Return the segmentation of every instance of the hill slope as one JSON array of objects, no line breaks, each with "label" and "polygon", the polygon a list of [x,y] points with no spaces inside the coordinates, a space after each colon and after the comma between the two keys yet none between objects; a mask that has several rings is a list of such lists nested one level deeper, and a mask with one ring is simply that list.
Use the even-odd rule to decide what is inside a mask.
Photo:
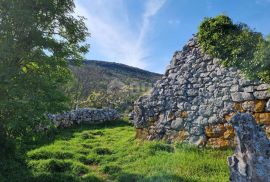
[{"label": "hill slope", "polygon": [[148,71],[138,68],[130,66],[123,64],[113,62],[109,62],[92,60],[86,60],[85,62],[84,60],[84,65],[89,68],[92,68],[97,67],[105,71],[104,73],[106,73],[110,76],[114,76],[121,79],[125,79],[123,81],[127,78],[124,77],[126,76],[129,78],[134,78],[132,79],[148,82],[154,82],[158,80],[161,76],[161,74],[159,74]]},{"label": "hill slope", "polygon": [[[140,94],[149,90],[158,79],[160,79],[161,75],[156,73],[151,72],[141,69],[118,63],[101,61],[91,60],[85,60],[81,66],[75,66],[71,64],[71,69],[74,75],[78,82],[79,94],[79,100],[84,101],[93,93],[103,93],[99,95],[99,100],[102,100],[102,104],[100,106],[92,105],[82,105],[82,107],[108,107],[106,106],[112,107],[104,103],[107,102],[115,104],[117,102],[123,102],[123,100],[129,100],[126,98],[132,95],[136,95]],[[108,96],[108,90],[111,93]]]}]

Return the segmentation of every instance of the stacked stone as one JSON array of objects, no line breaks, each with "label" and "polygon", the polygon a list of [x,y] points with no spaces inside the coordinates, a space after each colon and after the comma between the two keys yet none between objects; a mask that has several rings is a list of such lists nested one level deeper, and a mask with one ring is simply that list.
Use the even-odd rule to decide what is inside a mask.
[{"label": "stacked stone", "polygon": [[92,124],[103,123],[103,122],[115,120],[120,118],[120,116],[116,110],[112,109],[95,109],[83,108],[79,108],[81,109],[74,110],[60,114],[50,114],[49,117],[53,122],[54,126],[58,128],[59,127],[64,128],[69,127],[75,124],[79,124],[81,123],[88,124]]},{"label": "stacked stone", "polygon": [[150,140],[155,139],[164,139],[170,141],[176,141],[187,142],[199,145],[209,145],[215,147],[224,147],[234,145],[234,133],[233,129],[227,122],[234,113],[239,110],[252,112],[256,118],[259,118],[258,122],[265,124],[270,124],[269,105],[270,94],[267,90],[270,85],[262,84],[258,81],[251,81],[244,79],[239,70],[232,68],[226,68],[220,65],[220,60],[211,57],[203,53],[200,48],[195,36],[183,48],[183,50],[175,53],[163,77],[155,85],[150,95],[144,96],[135,101],[133,122],[137,130],[137,137]]}]

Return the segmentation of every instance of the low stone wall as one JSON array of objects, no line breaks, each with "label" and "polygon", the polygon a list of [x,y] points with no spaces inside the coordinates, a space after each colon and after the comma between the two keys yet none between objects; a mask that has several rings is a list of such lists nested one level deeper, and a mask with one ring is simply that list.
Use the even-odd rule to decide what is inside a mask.
[{"label": "low stone wall", "polygon": [[235,68],[227,68],[222,66],[219,59],[213,58],[203,53],[195,36],[183,47],[183,50],[175,52],[170,64],[167,68],[163,77],[155,85],[151,93],[140,98],[134,103],[133,122],[137,130],[137,137],[150,140],[158,139],[162,139],[170,141],[186,142],[198,145],[206,145],[218,148],[234,146],[234,132],[233,127],[228,124],[228,120],[237,112],[249,112],[253,114],[259,124],[263,124],[267,132],[270,125],[270,99],[269,85],[256,81],[251,81],[244,78],[240,71]]},{"label": "low stone wall", "polygon": [[55,127],[60,127],[64,128],[72,126],[74,124],[81,124],[79,123],[92,124],[103,123],[107,121],[115,120],[120,118],[120,116],[116,110],[112,109],[97,109],[83,108],[79,108],[81,109],[74,110],[60,114],[50,114],[48,117],[52,120]]}]

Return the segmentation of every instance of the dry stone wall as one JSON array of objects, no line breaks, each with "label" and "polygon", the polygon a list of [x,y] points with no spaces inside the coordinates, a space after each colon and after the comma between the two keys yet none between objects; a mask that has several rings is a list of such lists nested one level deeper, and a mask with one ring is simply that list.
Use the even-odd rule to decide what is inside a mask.
[{"label": "dry stone wall", "polygon": [[210,57],[202,52],[197,41],[195,36],[183,47],[182,51],[176,51],[162,79],[157,82],[149,95],[146,95],[140,98],[135,102],[132,121],[136,128],[138,138],[151,140],[156,139],[164,139],[170,142],[174,141],[187,142],[199,145],[207,145],[218,148],[233,146],[235,135],[233,127],[228,122],[236,111],[245,112],[251,112],[255,117],[257,122],[264,125],[266,130],[270,132],[268,125],[270,125],[270,94],[268,91],[269,85],[260,83],[259,81],[251,81],[244,78],[240,71],[234,68],[225,68],[219,64],[220,60]]},{"label": "dry stone wall", "polygon": [[97,109],[83,108],[79,108],[79,109],[66,112],[59,114],[50,114],[49,117],[52,121],[54,126],[58,128],[58,127],[65,128],[69,127],[75,124],[78,124],[82,123],[87,124],[94,124],[103,123],[107,121],[112,121],[120,118],[120,116],[116,110],[112,109]]}]

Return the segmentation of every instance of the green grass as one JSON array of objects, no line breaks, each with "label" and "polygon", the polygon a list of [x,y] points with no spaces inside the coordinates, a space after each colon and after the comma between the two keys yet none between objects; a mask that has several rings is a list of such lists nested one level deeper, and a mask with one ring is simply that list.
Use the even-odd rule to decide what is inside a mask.
[{"label": "green grass", "polygon": [[222,150],[200,149],[186,145],[176,144],[167,144],[161,141],[157,142],[142,141],[135,139],[135,135],[134,128],[123,121],[117,121],[106,125],[84,126],[79,126],[68,129],[58,130],[36,138],[32,138],[31,142],[25,142],[20,148],[22,155],[5,159],[0,165],[2,165],[2,175],[0,172],[0,182],[4,181],[51,182],[73,181],[77,182],[102,181],[124,181],[128,182],[141,181],[139,182],[174,181],[228,181],[229,177],[229,173],[226,161],[227,156],[231,155],[231,150]]}]

